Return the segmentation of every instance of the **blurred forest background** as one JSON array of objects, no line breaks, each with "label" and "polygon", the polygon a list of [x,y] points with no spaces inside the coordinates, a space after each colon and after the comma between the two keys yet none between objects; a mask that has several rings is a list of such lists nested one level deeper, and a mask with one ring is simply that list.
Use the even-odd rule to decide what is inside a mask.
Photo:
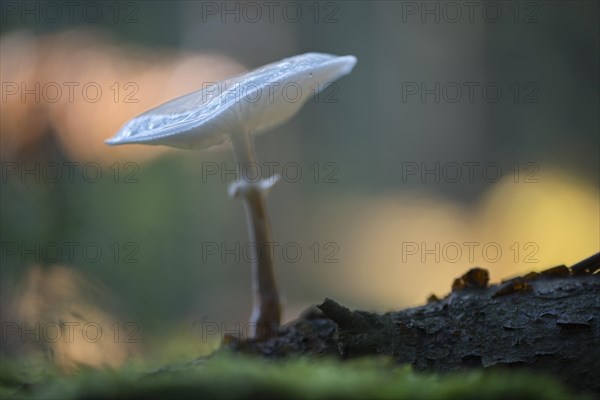
[{"label": "blurred forest background", "polygon": [[[104,143],[126,120],[162,102],[214,82],[296,54],[313,51],[358,57],[355,71],[310,101],[292,121],[255,139],[259,160],[285,176],[270,196],[279,278],[289,321],[308,306],[330,297],[351,307],[382,311],[422,304],[430,293],[447,294],[453,279],[474,264],[489,269],[493,281],[521,273],[575,262],[599,251],[599,3],[595,1],[481,2],[472,11],[461,2],[332,1],[279,2],[272,10],[262,2],[149,1],[145,2],[73,2],[74,9],[57,2],[2,2],[0,63],[2,87],[1,120],[1,225],[2,355],[10,357],[50,351],[65,369],[77,363],[117,365],[130,357],[196,356],[214,349],[222,333],[243,329],[251,308],[249,263],[243,250],[248,241],[242,203],[227,198],[227,184],[234,178],[223,171],[235,167],[230,148],[196,152],[144,146],[107,147]],[[70,322],[77,330],[93,321],[103,328],[102,340],[45,340],[21,334],[25,328],[56,338],[50,329]]]}]

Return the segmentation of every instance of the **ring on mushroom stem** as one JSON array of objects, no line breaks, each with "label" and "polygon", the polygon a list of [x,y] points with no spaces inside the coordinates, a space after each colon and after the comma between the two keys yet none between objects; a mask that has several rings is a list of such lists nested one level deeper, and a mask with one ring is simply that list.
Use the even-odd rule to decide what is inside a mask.
[{"label": "ring on mushroom stem", "polygon": [[[339,56],[317,53],[306,53],[263,66],[255,70],[172,100],[134,118],[125,124],[114,137],[105,142],[110,145],[135,144],[163,145],[188,149],[202,149],[231,140],[236,160],[244,171],[244,165],[257,164],[252,136],[282,124],[296,114],[309,97],[308,93],[321,91],[329,83],[351,72],[357,61],[354,56]],[[271,252],[262,252],[252,262],[254,304],[251,319],[251,337],[262,338],[273,332],[281,322],[281,305],[275,278],[274,260]],[[272,242],[271,226],[266,201],[267,193],[280,178],[278,175],[257,181],[242,174],[241,179],[230,184],[228,191],[230,197],[241,198],[244,202],[250,239],[259,249]],[[292,99],[282,90],[272,90],[276,88],[291,86],[297,89],[297,96]],[[268,90],[268,95],[262,95],[262,90]]]}]

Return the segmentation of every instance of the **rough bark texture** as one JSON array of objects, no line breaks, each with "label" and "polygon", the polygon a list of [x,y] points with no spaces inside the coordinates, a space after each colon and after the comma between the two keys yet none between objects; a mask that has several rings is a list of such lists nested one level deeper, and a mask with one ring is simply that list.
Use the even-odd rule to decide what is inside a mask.
[{"label": "rough bark texture", "polygon": [[281,357],[293,354],[332,354],[344,358],[372,355],[390,355],[399,363],[410,363],[417,369],[439,372],[458,371],[478,367],[520,367],[552,373],[574,388],[600,392],[600,381],[597,377],[600,367],[600,253],[569,268],[560,266],[538,273],[532,273],[488,287],[488,272],[476,267],[454,281],[451,293],[443,299],[432,297],[426,305],[381,315],[360,311],[351,311],[330,299],[318,306],[325,316],[312,311],[309,315],[283,327],[279,335],[260,342],[237,342],[230,344],[234,349],[275,357]]}]

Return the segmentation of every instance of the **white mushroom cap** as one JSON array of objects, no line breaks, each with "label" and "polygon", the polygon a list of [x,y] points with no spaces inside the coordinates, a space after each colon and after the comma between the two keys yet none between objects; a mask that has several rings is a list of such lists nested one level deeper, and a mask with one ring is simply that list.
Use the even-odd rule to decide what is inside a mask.
[{"label": "white mushroom cap", "polygon": [[315,93],[324,89],[327,84],[351,72],[357,61],[354,56],[339,56],[317,53],[306,53],[276,62],[239,76],[206,86],[202,89],[172,100],[146,112],[128,121],[114,137],[105,142],[111,145],[130,144],[134,143],[141,144],[164,145],[181,148],[203,149],[223,142],[238,132],[260,133],[283,123],[297,113],[305,102],[313,97]]}]

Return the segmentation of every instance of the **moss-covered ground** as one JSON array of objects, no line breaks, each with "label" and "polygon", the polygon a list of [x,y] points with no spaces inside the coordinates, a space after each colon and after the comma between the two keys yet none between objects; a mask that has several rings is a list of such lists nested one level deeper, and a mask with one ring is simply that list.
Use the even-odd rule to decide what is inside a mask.
[{"label": "moss-covered ground", "polygon": [[275,361],[229,353],[220,353],[215,356],[148,371],[143,365],[130,365],[114,370],[80,370],[69,375],[61,374],[46,367],[3,362],[0,378],[0,398],[5,399],[177,399],[185,398],[244,399],[258,398],[363,399],[505,399],[516,398],[539,399],[561,399],[592,398],[574,394],[552,378],[517,372],[497,371],[473,371],[448,375],[436,375],[413,372],[410,367],[395,365],[392,360],[383,358],[369,358],[347,361],[325,358],[299,358]]}]

